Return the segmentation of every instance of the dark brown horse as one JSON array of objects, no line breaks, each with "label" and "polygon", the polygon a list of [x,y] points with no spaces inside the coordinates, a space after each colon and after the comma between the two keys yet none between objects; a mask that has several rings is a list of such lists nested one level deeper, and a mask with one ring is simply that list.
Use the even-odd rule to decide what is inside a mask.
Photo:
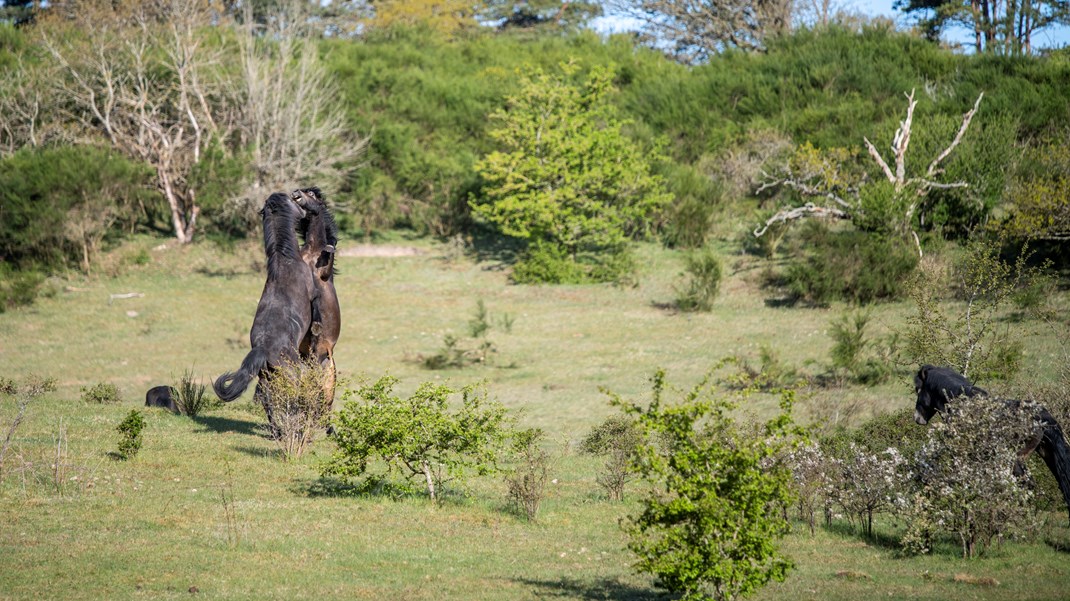
[{"label": "dark brown horse", "polygon": [[268,412],[268,418],[274,430],[274,424],[266,398],[268,394],[266,376],[269,371],[297,363],[299,346],[309,330],[312,322],[312,304],[318,301],[318,289],[313,283],[313,276],[301,254],[296,233],[298,222],[305,217],[305,211],[285,193],[274,193],[267,199],[262,210],[265,250],[267,258],[267,279],[254,318],[250,334],[251,349],[236,372],[226,372],[213,382],[213,388],[218,397],[225,401],[235,400],[245,391],[253,378],[259,377],[256,396]]},{"label": "dark brown horse", "polygon": [[[1015,466],[1015,473],[1021,476],[1024,472],[1024,460],[1034,451],[1042,458],[1057,482],[1070,513],[1070,447],[1058,422],[1046,408],[1018,400],[1003,400],[1006,406],[1016,411],[1028,408],[1035,411],[1038,428],[1019,452],[1019,465]],[[944,413],[948,402],[960,396],[988,396],[987,391],[975,386],[965,377],[952,369],[924,364],[915,375],[914,380],[917,397],[915,415],[916,424],[925,425],[938,413]]]},{"label": "dark brown horse", "polygon": [[333,356],[333,351],[340,333],[340,309],[334,283],[334,264],[338,233],[338,227],[327,205],[324,195],[318,188],[313,187],[294,191],[290,196],[306,211],[306,217],[300,222],[298,230],[303,235],[305,242],[301,249],[301,255],[313,275],[313,282],[318,294],[312,304],[313,324],[302,341],[300,351],[302,357],[314,357],[319,364],[325,368],[324,399],[329,408],[333,401],[336,383],[336,368]]}]

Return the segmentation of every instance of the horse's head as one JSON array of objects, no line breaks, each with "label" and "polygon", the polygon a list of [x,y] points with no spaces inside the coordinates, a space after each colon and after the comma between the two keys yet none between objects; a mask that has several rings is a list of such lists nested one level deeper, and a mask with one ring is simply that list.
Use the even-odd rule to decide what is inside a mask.
[{"label": "horse's head", "polygon": [[313,215],[317,215],[324,211],[326,207],[326,200],[323,194],[317,186],[303,189],[295,189],[290,195],[291,199],[309,214]]},{"label": "horse's head", "polygon": [[971,397],[980,394],[988,394],[985,390],[975,386],[965,377],[952,369],[937,367],[930,365],[923,365],[914,376],[914,383],[917,396],[915,411],[915,422],[920,425],[926,425],[935,414],[944,412],[948,401],[963,395]]},{"label": "horse's head", "polygon": [[307,213],[303,207],[290,196],[280,193],[275,193],[269,196],[260,212],[261,217],[266,220],[272,217],[292,217],[297,220],[305,218]]}]

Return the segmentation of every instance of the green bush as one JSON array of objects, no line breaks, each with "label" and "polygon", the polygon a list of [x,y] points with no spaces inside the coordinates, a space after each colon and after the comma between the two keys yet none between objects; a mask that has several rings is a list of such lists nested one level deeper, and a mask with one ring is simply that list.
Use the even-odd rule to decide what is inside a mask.
[{"label": "green bush", "polygon": [[37,297],[41,286],[45,278],[41,273],[32,270],[16,271],[9,265],[5,263],[0,263],[0,314],[8,309],[32,304]]},{"label": "green bush", "polygon": [[587,279],[585,271],[565,249],[551,243],[542,241],[534,241],[520,259],[513,267],[511,278],[514,283],[521,284],[538,284],[542,283],[557,284],[575,284],[584,283]]},{"label": "green bush", "polygon": [[117,455],[120,459],[125,460],[133,459],[137,454],[141,448],[143,443],[143,436],[142,432],[145,425],[143,417],[140,411],[136,410],[131,410],[124,420],[117,426],[116,430],[120,433],[121,437],[119,442]]},{"label": "green bush", "polygon": [[787,287],[793,298],[819,305],[825,305],[833,301],[840,300],[861,304],[867,304],[882,300],[892,300],[905,296],[907,291],[905,284],[918,262],[917,253],[907,242],[851,230],[834,232],[818,224],[807,226],[803,238],[806,250],[790,261],[785,277]]},{"label": "green bush", "polygon": [[176,386],[171,389],[175,404],[181,413],[190,417],[195,417],[213,405],[214,397],[206,395],[206,385],[198,381],[194,381],[193,370],[186,370],[180,378]]},{"label": "green bush", "polygon": [[606,490],[608,497],[612,500],[623,500],[625,485],[636,477],[633,467],[637,454],[637,450],[643,441],[642,433],[634,419],[626,416],[619,415],[610,417],[591,431],[581,442],[580,449],[586,453],[605,457],[605,461],[595,481]]},{"label": "green bush", "polygon": [[794,394],[787,392],[781,397],[781,413],[758,427],[740,426],[732,417],[736,404],[727,399],[714,397],[709,386],[710,376],[675,403],[663,397],[670,389],[661,370],[653,377],[653,396],[648,406],[635,405],[611,394],[612,402],[634,417],[644,436],[634,463],[640,475],[650,486],[640,503],[640,514],[627,518],[623,525],[629,537],[628,547],[638,556],[637,569],[657,576],[660,585],[690,601],[734,599],[754,592],[770,581],[783,581],[793,564],[778,549],[777,541],[790,529],[784,513],[777,508],[790,506],[792,499],[791,473],[772,462],[793,443],[794,431],[790,414]]},{"label": "green bush", "polygon": [[61,147],[21,150],[0,160],[0,204],[3,208],[3,217],[0,221],[0,255],[18,270],[37,266],[48,269],[75,264],[88,270],[102,241],[121,227],[129,231],[138,220],[140,208],[148,199],[147,186],[149,174],[146,168],[108,152],[91,147]]},{"label": "green bush", "polygon": [[683,311],[710,311],[717,295],[722,277],[722,269],[719,257],[712,249],[708,248],[690,253],[686,256],[685,273],[687,279],[683,287],[677,289],[676,306]]},{"label": "green bush", "polygon": [[105,404],[116,404],[122,401],[120,393],[118,389],[114,384],[102,382],[96,384],[89,388],[81,387],[81,400],[86,403]]},{"label": "green bush", "polygon": [[[328,436],[337,444],[337,450],[321,468],[321,476],[346,479],[365,477],[372,461],[385,465],[388,473],[370,479],[380,479],[393,472],[401,473],[410,480],[419,480],[432,500],[437,499],[444,483],[455,480],[462,481],[472,472],[483,475],[495,472],[499,456],[508,433],[506,411],[501,404],[487,399],[485,389],[470,385],[458,390],[428,382],[422,384],[410,398],[403,399],[392,394],[397,378],[386,376],[355,391],[347,390],[343,396],[344,407],[332,418],[333,433]],[[459,392],[461,396],[460,408],[451,412],[449,398]]]}]

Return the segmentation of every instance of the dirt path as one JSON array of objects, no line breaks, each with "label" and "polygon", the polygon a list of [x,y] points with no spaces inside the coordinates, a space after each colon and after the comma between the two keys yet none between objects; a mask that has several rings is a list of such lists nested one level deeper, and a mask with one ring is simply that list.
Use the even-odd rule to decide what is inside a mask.
[{"label": "dirt path", "polygon": [[347,257],[400,257],[421,255],[427,253],[423,249],[407,246],[385,245],[359,244],[357,245],[347,245],[339,251],[339,255]]}]

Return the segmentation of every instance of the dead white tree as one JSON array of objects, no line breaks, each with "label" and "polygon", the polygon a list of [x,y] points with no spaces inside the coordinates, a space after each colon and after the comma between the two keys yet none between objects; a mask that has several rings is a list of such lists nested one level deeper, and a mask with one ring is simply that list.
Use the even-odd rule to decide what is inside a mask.
[{"label": "dead white tree", "polygon": [[[893,159],[890,165],[867,137],[863,138],[869,155],[876,163],[898,197],[907,199],[901,222],[913,237],[919,253],[921,254],[920,240],[909,224],[923,198],[932,190],[969,187],[965,181],[942,182],[937,178],[945,172],[941,165],[961,142],[983,98],[983,93],[979,94],[972,108],[963,115],[961,124],[953,140],[930,163],[922,175],[910,177],[906,172],[906,158],[914,124],[914,113],[917,103],[914,89],[907,95],[907,114],[896,131],[890,147]],[[802,174],[793,173],[790,166],[775,178],[766,174],[766,182],[759,187],[758,192],[777,187],[785,187],[795,190],[803,197],[825,197],[825,205],[807,201],[803,206],[781,209],[753,232],[756,237],[763,235],[772,225],[810,216],[822,216],[853,220],[862,211],[859,198],[859,189],[866,184],[862,180],[854,186],[838,183],[841,179],[837,174],[838,166],[830,161],[816,169]],[[845,191],[850,198],[844,198],[840,191]]]},{"label": "dead white tree", "polygon": [[175,236],[182,243],[191,242],[200,210],[189,175],[199,161],[202,150],[211,138],[224,136],[218,116],[226,113],[224,95],[209,92],[221,49],[206,50],[197,32],[221,18],[208,0],[159,0],[152,2],[73,0],[60,4],[38,28],[43,46],[55,62],[59,75],[51,83],[69,121],[87,137],[103,136],[115,150],[154,168],[157,187],[169,205]]},{"label": "dead white tree", "polygon": [[324,187],[335,187],[365,149],[367,139],[353,134],[345,118],[336,89],[320,58],[315,37],[319,34],[310,17],[308,3],[297,0],[278,3],[273,14],[258,22],[251,14],[251,5],[247,4],[238,35],[241,63],[243,100],[240,121],[241,147],[249,149],[254,176],[250,188],[244,195],[246,203],[260,203],[264,191],[295,183],[295,178]]}]

